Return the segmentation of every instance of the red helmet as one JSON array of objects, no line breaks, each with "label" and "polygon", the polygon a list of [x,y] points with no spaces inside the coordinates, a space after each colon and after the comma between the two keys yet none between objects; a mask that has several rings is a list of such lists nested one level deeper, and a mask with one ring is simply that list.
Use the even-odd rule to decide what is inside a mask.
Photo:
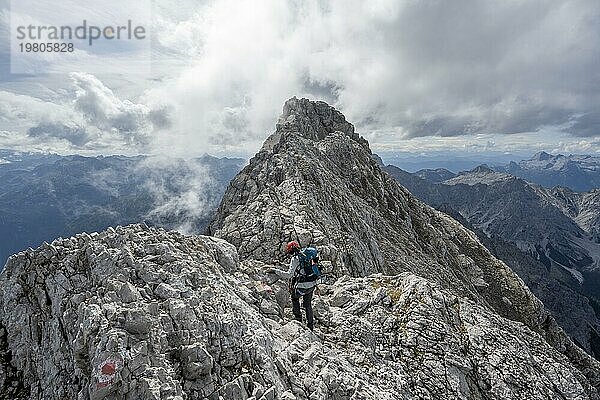
[{"label": "red helmet", "polygon": [[300,246],[298,242],[296,241],[290,241],[286,246],[286,253],[290,254],[296,252],[294,251],[300,250]]}]

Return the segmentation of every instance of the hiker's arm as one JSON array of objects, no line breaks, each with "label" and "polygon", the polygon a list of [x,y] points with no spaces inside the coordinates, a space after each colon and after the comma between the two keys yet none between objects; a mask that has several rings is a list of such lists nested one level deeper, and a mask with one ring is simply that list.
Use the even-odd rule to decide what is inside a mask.
[{"label": "hiker's arm", "polygon": [[293,274],[299,262],[297,258],[298,257],[293,257],[290,262],[290,265],[288,270],[286,271],[278,269],[273,269],[272,272],[273,272],[278,276],[283,279],[289,279]]}]

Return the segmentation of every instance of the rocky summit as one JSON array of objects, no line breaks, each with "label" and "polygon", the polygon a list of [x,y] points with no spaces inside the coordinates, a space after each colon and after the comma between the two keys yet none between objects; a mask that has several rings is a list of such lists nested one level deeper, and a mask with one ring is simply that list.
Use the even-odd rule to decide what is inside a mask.
[{"label": "rocky summit", "polygon": [[[527,287],[504,263],[493,257],[471,232],[447,215],[422,204],[379,167],[368,146],[342,114],[325,103],[293,98],[287,102],[275,131],[245,169],[231,182],[208,233],[214,236],[187,236],[139,224],[63,239],[11,256],[0,278],[0,399],[252,399],[600,399],[600,364],[574,345]],[[283,245],[292,238],[319,248],[328,276],[313,300],[317,324],[313,333],[291,318],[287,285],[265,270],[281,259]]]}]

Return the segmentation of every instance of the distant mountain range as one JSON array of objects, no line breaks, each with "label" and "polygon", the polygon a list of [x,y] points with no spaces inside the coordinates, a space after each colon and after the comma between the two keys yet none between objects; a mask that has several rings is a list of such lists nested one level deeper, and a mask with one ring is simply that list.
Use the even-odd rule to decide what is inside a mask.
[{"label": "distant mountain range", "polygon": [[530,182],[539,184],[545,187],[551,187],[558,186],[567,187],[575,191],[588,191],[596,188],[600,188],[600,156],[580,155],[573,155],[565,156],[561,154],[553,155],[543,152],[538,152],[533,158],[516,163],[512,162],[505,166],[494,168],[497,172],[505,172],[524,179]]},{"label": "distant mountain range", "polygon": [[44,241],[50,241],[60,236],[67,237],[80,232],[102,231],[110,226],[123,225],[138,222],[190,232],[200,233],[208,223],[228,183],[242,167],[245,161],[241,159],[217,158],[208,155],[190,160],[116,156],[102,157],[64,156],[0,150],[0,253],[0,270],[8,256],[31,246],[38,246]]},{"label": "distant mountain range", "polygon": [[[579,192],[586,192],[600,187],[600,156],[584,155],[552,155],[545,152],[538,152],[530,159],[517,162],[511,161],[508,165],[485,166],[495,171],[509,174],[548,188],[552,188],[558,186],[567,188]],[[433,183],[441,182],[455,177],[457,174],[445,168],[437,168],[435,169],[423,169],[418,171],[414,174]]]},{"label": "distant mountain range", "polygon": [[[440,181],[436,175],[429,181],[422,178],[422,172],[411,174],[393,166],[385,166],[386,170],[414,194],[433,206],[449,205],[473,225],[481,229],[488,235],[496,235],[517,244],[522,250],[534,255],[548,266],[557,265],[585,273],[596,270],[600,265],[600,258],[597,253],[599,238],[600,190],[579,193],[560,187],[549,189],[528,182],[520,178],[504,173],[496,172],[484,165],[467,172],[463,172],[445,181]],[[576,278],[582,278],[576,273]]]},{"label": "distant mountain range", "polygon": [[[546,188],[504,172],[498,172],[486,166],[481,166],[472,170],[455,174],[446,170],[428,170],[409,173],[389,164],[385,170],[416,196],[427,203],[451,215],[475,231],[490,250],[514,269],[554,314],[563,327],[584,347],[599,357],[600,353],[600,265],[600,188],[587,192],[578,192],[562,187]],[[590,174],[590,183],[595,178]]]}]

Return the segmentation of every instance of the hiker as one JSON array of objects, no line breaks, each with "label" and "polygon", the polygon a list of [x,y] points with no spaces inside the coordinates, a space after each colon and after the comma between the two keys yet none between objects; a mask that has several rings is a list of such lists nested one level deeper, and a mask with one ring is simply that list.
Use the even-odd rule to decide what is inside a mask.
[{"label": "hiker", "polygon": [[291,241],[286,246],[286,253],[292,256],[290,263],[289,269],[286,271],[270,267],[269,272],[273,272],[283,279],[289,279],[289,286],[292,302],[292,309],[296,320],[302,322],[302,317],[300,307],[300,297],[302,297],[303,308],[305,309],[308,328],[314,330],[314,322],[312,304],[311,304],[314,291],[321,274],[318,264],[318,253],[315,248],[309,247],[302,249],[297,241]]}]

